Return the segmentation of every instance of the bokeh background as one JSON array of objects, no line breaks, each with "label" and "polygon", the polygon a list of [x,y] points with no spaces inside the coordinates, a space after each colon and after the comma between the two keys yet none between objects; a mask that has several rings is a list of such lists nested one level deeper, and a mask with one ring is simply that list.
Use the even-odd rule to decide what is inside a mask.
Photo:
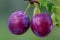
[{"label": "bokeh background", "polygon": [[[39,37],[34,34],[33,33],[29,27],[29,29],[25,34],[21,35],[15,35],[10,32],[8,28],[8,19],[9,17],[12,13],[13,12],[17,10],[19,10],[24,11],[27,6],[27,5],[30,3],[23,0],[0,0],[0,40],[60,40],[60,28],[58,28],[54,26],[53,30],[48,36],[43,38]],[[31,6],[28,11],[27,14],[28,16],[29,14],[30,19],[32,17],[33,13],[33,6]]]}]

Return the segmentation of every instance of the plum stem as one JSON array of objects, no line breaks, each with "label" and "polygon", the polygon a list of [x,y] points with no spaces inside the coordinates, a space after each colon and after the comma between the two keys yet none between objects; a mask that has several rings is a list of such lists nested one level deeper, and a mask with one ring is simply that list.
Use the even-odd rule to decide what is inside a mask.
[{"label": "plum stem", "polygon": [[34,3],[34,7],[35,6],[33,13],[34,11],[33,15],[39,14],[40,12],[40,10],[37,3]]},{"label": "plum stem", "polygon": [[25,15],[26,13],[30,7],[32,5],[29,3],[25,10]]}]

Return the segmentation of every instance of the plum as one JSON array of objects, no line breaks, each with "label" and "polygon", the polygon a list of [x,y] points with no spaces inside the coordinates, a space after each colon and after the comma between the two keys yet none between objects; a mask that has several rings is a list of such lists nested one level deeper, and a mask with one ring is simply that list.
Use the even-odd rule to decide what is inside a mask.
[{"label": "plum", "polygon": [[51,16],[47,13],[39,13],[41,14],[37,14],[32,17],[31,22],[31,28],[34,34],[40,37],[44,37],[48,35],[52,30],[53,26],[53,24]]},{"label": "plum", "polygon": [[8,23],[8,27],[11,32],[12,33],[18,35],[25,33],[28,29],[30,25],[30,20],[28,16],[22,11],[17,11],[13,12],[9,18]]}]

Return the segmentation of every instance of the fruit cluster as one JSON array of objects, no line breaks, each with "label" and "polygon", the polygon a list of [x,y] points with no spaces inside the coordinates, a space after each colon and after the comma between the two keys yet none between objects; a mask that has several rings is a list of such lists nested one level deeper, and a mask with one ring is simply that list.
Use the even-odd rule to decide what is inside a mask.
[{"label": "fruit cluster", "polygon": [[[32,32],[36,35],[40,37],[44,37],[48,35],[52,30],[53,28],[53,24],[54,24],[51,16],[53,15],[50,13],[54,13],[51,11],[52,7],[52,3],[51,2],[47,3],[49,2],[46,3],[48,4],[44,4],[43,5],[43,1],[38,0],[40,1],[36,0],[26,0],[24,1],[29,1],[31,3],[29,4],[35,5],[35,7],[33,15],[31,19],[31,21],[29,18],[27,14],[26,13],[26,12],[21,11],[17,11],[13,12],[11,16],[9,17],[8,24],[9,29],[13,34],[20,35],[24,33],[28,30],[29,27],[31,27]],[[46,7],[45,5],[46,5],[48,6]],[[45,3],[46,1],[44,2]]]}]

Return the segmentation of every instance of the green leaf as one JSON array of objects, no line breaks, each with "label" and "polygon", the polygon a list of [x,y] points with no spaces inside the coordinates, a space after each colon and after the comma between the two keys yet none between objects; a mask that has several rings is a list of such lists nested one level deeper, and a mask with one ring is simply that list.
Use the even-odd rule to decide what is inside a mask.
[{"label": "green leaf", "polygon": [[53,6],[53,11],[56,16],[57,21],[56,22],[56,26],[59,27],[60,27],[60,7],[58,6]]},{"label": "green leaf", "polygon": [[60,21],[58,21],[56,25],[58,27],[60,27]]},{"label": "green leaf", "polygon": [[60,6],[60,0],[50,0],[55,4],[53,5]]},{"label": "green leaf", "polygon": [[55,14],[53,13],[51,16],[53,21],[53,25],[59,27],[60,27],[60,22],[57,18]]},{"label": "green leaf", "polygon": [[55,14],[54,13],[51,15],[53,22],[54,26],[57,22],[57,19]]},{"label": "green leaf", "polygon": [[40,8],[41,12],[46,12],[50,14],[51,16],[51,12],[53,4],[51,1],[52,0],[39,0],[40,4]]},{"label": "green leaf", "polygon": [[48,1],[47,5],[47,9],[49,13],[51,13],[53,5],[53,3]]},{"label": "green leaf", "polygon": [[40,6],[43,6],[41,5],[46,6],[47,2],[47,0],[38,0],[40,4]]},{"label": "green leaf", "polygon": [[59,21],[60,21],[60,7],[58,6],[54,6],[53,9],[53,11]]},{"label": "green leaf", "polygon": [[43,12],[47,12],[46,6],[47,2],[47,0],[39,0],[40,6],[39,4],[40,8],[40,11]]}]

